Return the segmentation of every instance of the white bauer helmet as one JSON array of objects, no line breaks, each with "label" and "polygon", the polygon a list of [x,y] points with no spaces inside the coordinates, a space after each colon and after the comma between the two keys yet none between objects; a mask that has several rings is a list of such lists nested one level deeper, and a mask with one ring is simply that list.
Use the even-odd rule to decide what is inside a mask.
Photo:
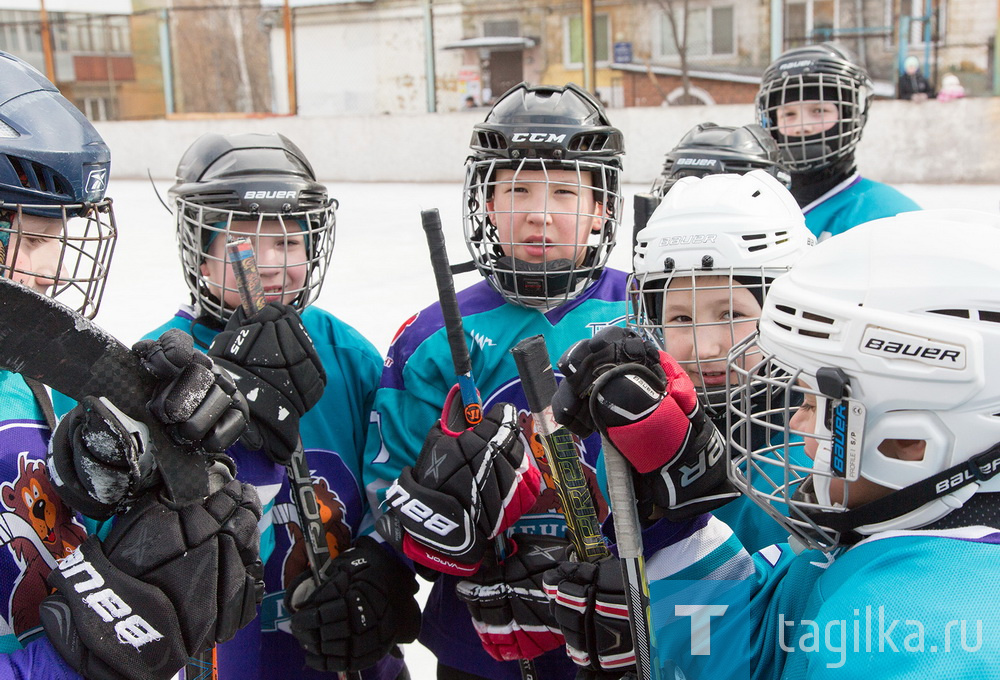
[{"label": "white bauer helmet", "polygon": [[[724,370],[726,354],[738,339],[754,331],[756,316],[745,316],[741,322],[732,304],[737,290],[747,290],[760,306],[772,281],[789,269],[816,240],[805,225],[803,214],[788,189],[763,169],[742,174],[721,174],[682,178],[673,185],[638,236],[628,288],[631,297],[628,324],[661,344],[666,352],[672,353],[671,338],[681,338],[692,345],[689,358],[680,357],[679,362],[693,378]],[[699,310],[698,295],[719,299],[725,309],[713,308],[707,319],[689,316],[665,318],[664,303],[668,297],[689,310]],[[709,415],[724,415],[728,382],[706,387],[704,380],[695,380],[702,403]]]},{"label": "white bauer helmet", "polygon": [[[1000,216],[969,210],[906,212],[894,217],[872,221],[817,246],[770,288],[757,332],[732,350],[728,366],[741,378],[729,404],[730,470],[734,482],[805,545],[827,550],[879,531],[913,529],[932,523],[963,505],[975,492],[999,492],[1000,443],[1000,261]],[[796,431],[789,425],[797,404],[808,394],[816,399],[815,432]],[[885,440],[923,441],[926,447],[920,460],[903,460],[879,450]],[[883,497],[851,504],[851,494],[860,478],[894,491]],[[740,446],[752,428],[766,428],[773,433],[768,444],[751,450]],[[815,461],[794,465],[807,441],[816,443]],[[768,384],[766,407],[750,406],[761,380]]]}]

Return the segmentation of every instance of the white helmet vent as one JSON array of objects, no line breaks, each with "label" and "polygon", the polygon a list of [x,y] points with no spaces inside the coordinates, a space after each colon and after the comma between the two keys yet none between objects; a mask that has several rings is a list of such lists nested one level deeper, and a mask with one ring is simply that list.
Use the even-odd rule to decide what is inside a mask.
[{"label": "white helmet vent", "polygon": [[773,323],[778,327],[788,332],[808,337],[823,339],[829,339],[835,335],[837,330],[837,321],[829,317],[805,310],[798,310],[786,305],[778,304],[774,308],[782,314],[783,323],[773,318]]},{"label": "white helmet vent", "polygon": [[1000,323],[1000,312],[985,310],[955,309],[941,309],[937,310],[929,310],[929,313],[980,321]]},{"label": "white helmet vent", "polygon": [[787,231],[776,231],[770,234],[765,233],[749,234],[742,235],[742,240],[746,242],[754,242],[754,244],[746,247],[749,252],[756,252],[788,242],[789,238]]}]

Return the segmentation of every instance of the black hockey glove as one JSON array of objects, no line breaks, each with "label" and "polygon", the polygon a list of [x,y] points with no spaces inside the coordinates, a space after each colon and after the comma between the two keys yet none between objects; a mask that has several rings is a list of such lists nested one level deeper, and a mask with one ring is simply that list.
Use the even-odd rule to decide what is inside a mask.
[{"label": "black hockey glove", "polygon": [[[127,507],[145,490],[156,486],[160,480],[146,426],[125,415],[105,398],[86,397],[60,420],[49,442],[48,465],[56,490],[66,504],[90,517],[103,520]],[[191,336],[172,328],[155,341],[143,340],[133,347],[147,369],[162,382],[148,407],[154,416],[166,425],[167,432],[186,449],[220,452],[231,446],[247,427],[249,412],[246,402],[226,372],[217,370],[207,356],[194,349]]]},{"label": "black hockey glove", "polygon": [[[428,434],[414,467],[406,466],[386,494],[385,513],[378,519],[377,530],[388,542],[419,564],[441,572],[462,576],[475,573],[492,541],[534,504],[540,490],[540,473],[519,437],[517,409],[507,402],[494,405],[479,424],[462,431],[454,431],[439,421]],[[457,386],[449,393],[444,410],[446,419],[458,397]]]},{"label": "black hockey glove", "polygon": [[461,581],[456,588],[456,594],[467,604],[475,628],[486,651],[498,662],[532,658],[563,645],[563,637],[550,610],[549,600],[544,591],[541,575],[568,558],[570,546],[567,540],[555,537],[514,534],[510,542],[510,552],[502,564],[485,564],[471,580]]},{"label": "black hockey glove", "polygon": [[317,588],[310,570],[302,573],[286,589],[285,606],[291,613],[291,631],[305,651],[307,664],[314,669],[329,672],[358,671],[372,666],[390,652],[397,654],[396,645],[409,643],[416,639],[420,628],[420,610],[414,596],[419,591],[415,575],[371,537],[363,536],[353,546],[325,565],[322,571],[324,582]]},{"label": "black hockey glove", "polygon": [[70,666],[90,680],[166,680],[185,664],[189,656],[229,639],[254,618],[263,588],[257,524],[261,516],[261,505],[253,487],[233,480],[229,468],[218,462],[212,467],[210,488],[217,489],[202,503],[176,508],[147,493],[126,514],[119,516],[104,543],[92,535],[50,573],[48,583],[56,592],[41,602],[40,618],[50,641]]},{"label": "black hockey glove", "polygon": [[563,353],[556,365],[564,376],[553,398],[553,413],[557,421],[582,438],[590,436],[596,428],[590,413],[590,396],[595,380],[609,369],[623,364],[636,363],[655,369],[659,368],[658,350],[632,330],[611,325],[591,338],[578,341]]},{"label": "black hockey glove", "polygon": [[565,638],[567,653],[575,663],[588,671],[585,677],[619,678],[627,671],[635,669],[635,657],[621,563],[617,558],[609,557],[594,563],[564,562],[544,574],[543,578],[545,591],[551,602],[551,614]]},{"label": "black hockey glove", "polygon": [[295,309],[288,305],[272,302],[257,314],[247,320],[241,307],[234,312],[225,329],[217,335],[207,354],[231,373],[250,404],[251,426],[242,441],[252,450],[262,450],[278,464],[287,464],[299,441],[299,420],[322,396],[327,378],[319,357]]},{"label": "black hockey glove", "polygon": [[725,445],[721,435],[701,406],[691,379],[670,355],[660,352],[658,365],[651,369],[639,364],[628,364],[612,368],[599,377],[592,388],[591,414],[599,430],[628,460],[634,469],[634,480],[640,518],[645,521],[663,516],[673,521],[681,521],[724,505],[740,495],[727,478]]}]

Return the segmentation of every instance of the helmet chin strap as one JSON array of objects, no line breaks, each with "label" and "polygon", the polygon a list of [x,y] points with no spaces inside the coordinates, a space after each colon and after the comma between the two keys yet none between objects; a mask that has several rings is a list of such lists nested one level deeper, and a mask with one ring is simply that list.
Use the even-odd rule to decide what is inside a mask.
[{"label": "helmet chin strap", "polygon": [[818,525],[844,534],[853,533],[855,528],[883,523],[913,511],[930,502],[948,495],[968,485],[984,483],[1000,473],[1000,442],[982,453],[925,479],[893,492],[881,498],[845,512],[808,512],[808,517]]},{"label": "helmet chin strap", "polygon": [[550,299],[561,299],[585,285],[592,279],[600,275],[600,269],[593,269],[587,263],[593,259],[593,250],[590,248],[583,264],[576,267],[572,260],[564,258],[537,263],[529,262],[509,256],[503,256],[496,259],[496,272],[499,284],[506,290],[521,298],[540,301],[539,306],[544,306],[544,301]]}]

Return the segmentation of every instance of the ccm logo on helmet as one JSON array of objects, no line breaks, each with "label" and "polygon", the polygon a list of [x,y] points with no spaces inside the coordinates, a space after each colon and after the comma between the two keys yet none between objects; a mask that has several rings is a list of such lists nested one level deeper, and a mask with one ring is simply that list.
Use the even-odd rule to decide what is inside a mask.
[{"label": "ccm logo on helmet", "polygon": [[860,351],[867,354],[884,357],[914,360],[930,365],[953,369],[964,369],[966,364],[965,349],[960,346],[902,333],[879,328],[868,327],[862,339]]},{"label": "ccm logo on helmet", "polygon": [[526,132],[524,133],[515,133],[511,135],[511,141],[516,142],[549,143],[559,143],[565,141],[567,134],[560,134],[537,132]]},{"label": "ccm logo on helmet", "polygon": [[250,190],[245,192],[244,199],[271,199],[296,198],[297,194],[297,190],[266,191],[268,190]]}]

